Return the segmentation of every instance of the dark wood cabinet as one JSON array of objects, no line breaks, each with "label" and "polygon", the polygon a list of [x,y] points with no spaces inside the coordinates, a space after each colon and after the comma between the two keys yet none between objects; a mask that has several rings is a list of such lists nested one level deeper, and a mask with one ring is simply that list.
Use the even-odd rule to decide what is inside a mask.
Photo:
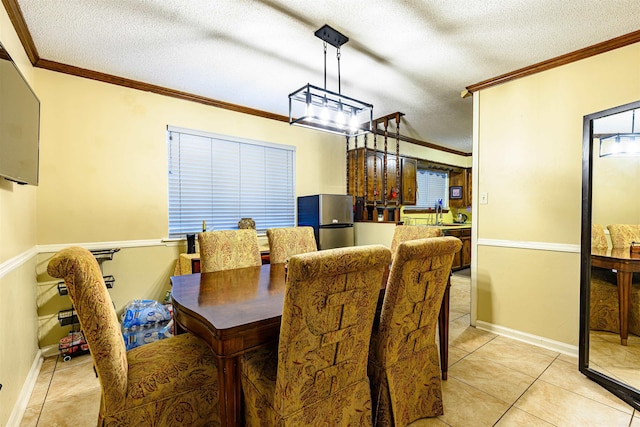
[{"label": "dark wood cabinet", "polygon": [[[472,179],[471,168],[463,168],[465,169],[454,170],[449,173],[449,185],[450,191],[449,206],[456,208],[464,208],[472,205]],[[462,187],[462,198],[456,199],[451,198],[451,187]]]},{"label": "dark wood cabinet", "polygon": [[416,177],[417,171],[417,159],[402,158],[402,198],[401,203],[404,205],[416,205],[417,185]]},{"label": "dark wood cabinet", "polygon": [[470,267],[471,261],[471,228],[457,228],[455,229],[446,229],[442,231],[444,235],[457,237],[461,240],[462,244],[461,250],[455,254],[452,266],[452,270],[457,270]]},{"label": "dark wood cabinet", "polygon": [[[383,205],[385,193],[388,207],[396,206],[396,200],[403,204],[415,205],[416,191],[416,179],[417,163],[415,159],[402,158],[399,165],[395,154],[387,153],[386,160],[386,176],[384,167],[385,163],[385,156],[383,152],[375,151],[368,149],[366,155],[367,190],[365,193],[365,158],[365,152],[364,148],[353,149],[348,152],[348,192],[356,197],[363,197],[366,204],[372,204],[374,199],[378,205]],[[397,170],[400,166],[400,185],[397,185]],[[374,177],[375,179],[375,192],[374,189]]]}]

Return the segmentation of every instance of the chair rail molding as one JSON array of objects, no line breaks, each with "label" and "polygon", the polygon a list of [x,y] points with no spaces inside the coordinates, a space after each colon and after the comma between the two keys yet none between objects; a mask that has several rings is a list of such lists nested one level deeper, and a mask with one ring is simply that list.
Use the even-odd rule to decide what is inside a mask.
[{"label": "chair rail molding", "polygon": [[38,254],[37,246],[35,246],[1,263],[0,264],[0,279],[6,275],[10,272],[19,267],[25,263],[30,259]]},{"label": "chair rail molding", "polygon": [[541,242],[522,241],[506,240],[494,239],[478,238],[477,243],[478,246],[486,246],[499,247],[523,249],[550,251],[559,252],[580,253],[581,249],[580,244],[567,244],[563,243]]}]

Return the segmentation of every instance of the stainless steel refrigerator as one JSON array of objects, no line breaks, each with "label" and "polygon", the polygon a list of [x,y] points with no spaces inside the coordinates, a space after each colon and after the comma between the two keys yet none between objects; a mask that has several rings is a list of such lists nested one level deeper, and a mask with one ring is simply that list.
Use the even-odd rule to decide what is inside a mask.
[{"label": "stainless steel refrigerator", "polygon": [[313,227],[317,244],[319,250],[350,246],[354,246],[353,211],[353,200],[351,195],[319,194],[298,197],[298,226],[309,226]]}]

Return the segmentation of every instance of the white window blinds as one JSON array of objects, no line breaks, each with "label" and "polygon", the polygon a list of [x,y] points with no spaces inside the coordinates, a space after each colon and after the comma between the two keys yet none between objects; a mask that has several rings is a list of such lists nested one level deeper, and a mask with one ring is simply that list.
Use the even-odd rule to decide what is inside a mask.
[{"label": "white window blinds", "polygon": [[437,199],[442,199],[444,208],[448,207],[448,176],[447,172],[444,172],[432,170],[421,169],[417,171],[417,184],[418,190],[416,207],[423,208],[434,208],[439,200]]},{"label": "white window blinds", "polygon": [[188,233],[202,232],[202,222],[206,221],[207,229],[235,229],[240,218],[253,218],[260,234],[273,227],[290,227],[295,225],[295,147],[218,135],[178,128],[168,127],[168,159],[169,213],[169,237],[182,237]]}]

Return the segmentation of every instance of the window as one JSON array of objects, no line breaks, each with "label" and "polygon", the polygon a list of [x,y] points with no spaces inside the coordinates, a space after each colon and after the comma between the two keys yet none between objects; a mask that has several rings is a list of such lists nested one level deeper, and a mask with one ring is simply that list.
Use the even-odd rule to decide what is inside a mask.
[{"label": "window", "polygon": [[437,199],[442,199],[443,207],[448,208],[448,173],[440,171],[424,169],[419,169],[416,176],[417,182],[417,197],[416,208],[434,208],[439,200]]},{"label": "window", "polygon": [[295,226],[295,147],[237,138],[177,128],[168,127],[168,168],[169,204],[169,237],[182,237],[188,233],[196,233],[202,230],[204,220],[208,230],[235,229],[239,220],[246,217],[254,219],[259,234],[269,228]]}]

